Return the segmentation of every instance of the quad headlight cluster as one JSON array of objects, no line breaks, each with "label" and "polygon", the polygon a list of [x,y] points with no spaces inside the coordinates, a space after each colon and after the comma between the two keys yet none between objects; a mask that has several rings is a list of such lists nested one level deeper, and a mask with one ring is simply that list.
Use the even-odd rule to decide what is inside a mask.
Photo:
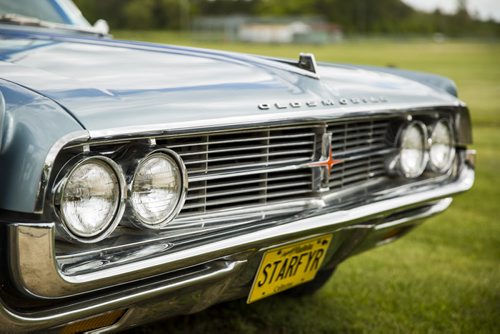
[{"label": "quad headlight cluster", "polygon": [[157,150],[138,160],[130,170],[124,173],[120,165],[111,159],[101,156],[93,156],[78,158],[78,162],[72,163],[61,179],[56,189],[55,204],[65,236],[77,241],[85,243],[96,242],[106,238],[116,227],[121,220],[125,211],[127,211],[128,222],[139,228],[159,229],[163,227],[175,217],[181,209],[184,203],[187,186],[187,178],[183,162],[177,154],[169,150]]},{"label": "quad headlight cluster", "polygon": [[395,166],[398,172],[406,178],[415,178],[421,175],[428,168],[433,171],[439,173],[445,173],[451,168],[455,155],[454,139],[452,129],[448,120],[441,119],[436,122],[426,126],[422,121],[412,121],[406,124],[402,127],[398,137],[399,149]]}]

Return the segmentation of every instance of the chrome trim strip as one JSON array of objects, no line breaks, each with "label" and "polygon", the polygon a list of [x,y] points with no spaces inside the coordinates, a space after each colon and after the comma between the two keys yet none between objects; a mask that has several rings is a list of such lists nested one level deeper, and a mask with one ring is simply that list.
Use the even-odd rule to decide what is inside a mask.
[{"label": "chrome trim strip", "polygon": [[56,142],[52,146],[49,151],[46,157],[39,184],[37,192],[37,200],[34,207],[34,214],[42,214],[44,206],[47,187],[54,163],[57,156],[61,150],[66,145],[71,142],[78,141],[84,142],[90,139],[90,133],[85,130],[73,132],[66,135],[62,137]]},{"label": "chrome trim strip", "polygon": [[212,130],[217,128],[223,131],[222,127],[230,127],[235,130],[238,127],[253,127],[261,125],[265,127],[272,125],[275,123],[287,121],[302,122],[328,121],[337,120],[347,120],[351,117],[388,116],[393,116],[397,113],[405,114],[422,109],[423,110],[431,108],[456,108],[461,105],[459,102],[438,104],[434,103],[420,102],[413,105],[403,104],[404,103],[391,105],[356,106],[329,108],[314,110],[302,110],[261,115],[255,114],[246,116],[228,117],[223,119],[207,120],[159,124],[144,126],[134,126],[101,130],[93,130],[89,131],[92,140],[105,139],[122,136],[128,137],[133,136],[158,136],[165,135],[169,132],[185,131],[196,132],[199,130]]},{"label": "chrome trim strip", "polygon": [[413,223],[415,219],[416,220],[426,218],[430,215],[434,215],[441,212],[445,210],[450,206],[453,201],[453,198],[444,198],[427,210],[419,213],[410,217],[405,217],[390,221],[377,225],[373,228],[377,231],[395,227],[400,227],[405,225],[409,223]]},{"label": "chrome trim strip", "polygon": [[396,211],[444,198],[470,189],[474,181],[474,169],[466,164],[454,182],[444,185],[439,184],[417,192],[383,200],[379,199],[361,206],[353,206],[352,209],[340,210],[328,206],[323,198],[323,212],[311,212],[308,217],[297,216],[276,220],[281,224],[246,234],[165,254],[161,256],[98,271],[72,276],[63,274],[57,264],[54,247],[55,241],[55,224],[14,224],[9,226],[9,257],[12,277],[18,288],[28,294],[40,297],[53,298],[75,295],[142,278],[152,276],[214,260],[223,256],[275,244],[299,235],[330,232],[347,225],[377,217],[381,217]]}]

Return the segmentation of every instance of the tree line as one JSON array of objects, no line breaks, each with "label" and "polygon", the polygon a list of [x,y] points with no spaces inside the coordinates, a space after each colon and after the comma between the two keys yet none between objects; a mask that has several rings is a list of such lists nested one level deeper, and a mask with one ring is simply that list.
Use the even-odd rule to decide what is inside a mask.
[{"label": "tree line", "polygon": [[454,37],[472,36],[479,37],[500,37],[500,24],[492,20],[486,21],[479,21],[473,13],[466,12],[465,0],[458,0],[458,11],[454,14],[445,14],[437,10],[431,14],[418,11],[398,0],[254,0],[92,0],[74,0],[88,19],[93,22],[100,18],[107,20],[112,29],[160,29],[183,30],[190,29],[192,23],[198,16],[244,15],[264,17],[274,16],[278,17],[321,16],[328,22],[338,24],[346,35],[393,34],[425,34],[440,33]]}]

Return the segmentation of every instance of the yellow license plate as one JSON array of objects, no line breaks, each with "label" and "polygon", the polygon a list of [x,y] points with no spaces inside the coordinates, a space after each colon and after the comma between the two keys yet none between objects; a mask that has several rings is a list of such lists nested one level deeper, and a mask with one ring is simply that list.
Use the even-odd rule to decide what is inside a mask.
[{"label": "yellow license plate", "polygon": [[273,249],[265,252],[256,275],[247,303],[251,303],[306,282],[313,280],[323,261],[332,238],[331,234],[319,237],[303,241]]}]

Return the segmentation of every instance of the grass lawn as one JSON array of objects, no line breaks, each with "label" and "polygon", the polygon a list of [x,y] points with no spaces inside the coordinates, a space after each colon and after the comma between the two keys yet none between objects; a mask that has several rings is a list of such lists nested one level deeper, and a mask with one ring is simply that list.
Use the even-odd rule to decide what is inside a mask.
[{"label": "grass lawn", "polygon": [[474,124],[474,148],[478,151],[476,183],[472,191],[457,198],[451,208],[445,213],[431,220],[398,242],[359,255],[342,264],[332,280],[314,296],[298,299],[278,296],[247,306],[243,300],[216,306],[199,314],[185,316],[138,328],[134,332],[201,333],[304,333],[361,332],[377,333],[398,332],[427,332],[500,333],[500,177],[500,47],[500,43],[450,41],[440,44],[423,41],[395,41],[373,40],[353,42],[329,46],[285,45],[257,45],[201,42],[179,35],[157,32],[133,32],[115,31],[115,38],[130,39],[213,48],[292,58],[305,51],[315,53],[317,60],[378,65],[392,64],[402,68],[433,72],[450,77],[457,82],[460,96],[470,107]]}]

